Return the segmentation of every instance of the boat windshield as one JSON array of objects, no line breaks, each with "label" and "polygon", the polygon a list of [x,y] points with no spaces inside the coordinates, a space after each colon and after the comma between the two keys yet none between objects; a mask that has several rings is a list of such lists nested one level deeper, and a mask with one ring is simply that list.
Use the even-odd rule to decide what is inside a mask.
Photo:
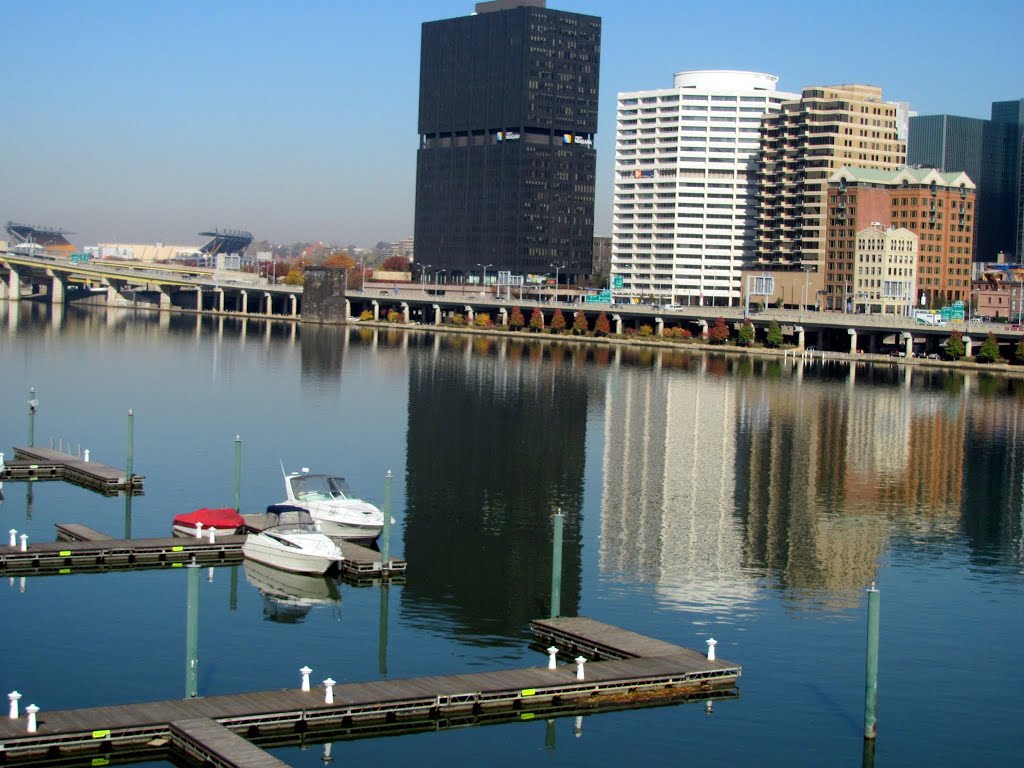
[{"label": "boat windshield", "polygon": [[350,492],[348,485],[343,478],[334,476],[301,474],[289,478],[293,498],[302,501],[320,501],[343,500],[349,496]]},{"label": "boat windshield", "polygon": [[316,530],[315,524],[309,512],[305,510],[295,509],[284,509],[277,511],[268,510],[265,520],[265,530],[272,528],[278,533],[304,532]]}]

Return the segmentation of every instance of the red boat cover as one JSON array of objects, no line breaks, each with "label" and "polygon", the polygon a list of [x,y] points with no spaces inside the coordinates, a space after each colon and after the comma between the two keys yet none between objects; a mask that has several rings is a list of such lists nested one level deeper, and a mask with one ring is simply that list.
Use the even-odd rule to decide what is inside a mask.
[{"label": "red boat cover", "polygon": [[201,508],[189,513],[178,514],[173,520],[173,525],[194,526],[198,522],[202,523],[204,528],[211,527],[229,529],[237,529],[245,524],[245,519],[232,508],[211,509],[207,508]]}]

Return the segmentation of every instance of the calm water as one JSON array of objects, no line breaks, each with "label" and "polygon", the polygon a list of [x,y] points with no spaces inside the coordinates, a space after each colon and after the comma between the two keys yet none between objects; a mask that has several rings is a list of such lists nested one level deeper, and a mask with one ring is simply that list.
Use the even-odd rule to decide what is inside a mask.
[{"label": "calm water", "polygon": [[[339,329],[70,308],[54,317],[47,306],[0,304],[0,446],[26,442],[28,389],[37,389],[36,445],[65,442],[108,464],[125,464],[128,408],[135,416],[135,470],[146,477],[146,495],[133,501],[130,524],[133,536],[166,535],[173,514],[202,506],[230,506],[235,434],[243,439],[242,511],[255,511],[283,497],[280,465],[343,473],[361,494],[381,503],[386,471],[394,471],[395,548],[409,560],[408,584],[390,589],[304,587],[318,600],[297,610],[261,593],[267,575],[240,567],[202,571],[199,692],[207,695],[296,686],[302,665],[342,682],[542,665],[546,659],[528,650],[527,621],[548,614],[551,504],[566,514],[562,613],[593,617],[695,648],[715,636],[719,656],[744,665],[740,699],[716,704],[713,716],[695,704],[589,716],[576,737],[572,718],[334,744],[335,763],[616,766],[628,763],[750,765],[861,765],[866,585],[876,579],[883,594],[877,765],[1018,765],[1021,746],[1024,463],[1023,383],[980,376],[817,364],[811,367],[709,356]],[[186,572],[164,570],[3,580],[0,686],[47,710],[184,696]],[[8,484],[0,510],[0,528],[26,531],[32,541],[53,540],[55,522],[78,522],[121,536],[128,525],[124,502],[59,483]],[[322,746],[273,750],[292,766],[320,766]]]}]

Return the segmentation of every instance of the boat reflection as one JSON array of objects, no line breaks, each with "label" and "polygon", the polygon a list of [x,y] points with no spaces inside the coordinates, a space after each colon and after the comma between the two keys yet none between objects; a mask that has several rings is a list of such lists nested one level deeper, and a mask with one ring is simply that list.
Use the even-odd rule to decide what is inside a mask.
[{"label": "boat reflection", "polygon": [[283,571],[261,563],[246,559],[243,564],[247,581],[259,590],[262,598],[264,620],[282,623],[301,623],[315,606],[328,606],[335,612],[336,618],[340,618],[340,595],[336,580],[322,576]]}]

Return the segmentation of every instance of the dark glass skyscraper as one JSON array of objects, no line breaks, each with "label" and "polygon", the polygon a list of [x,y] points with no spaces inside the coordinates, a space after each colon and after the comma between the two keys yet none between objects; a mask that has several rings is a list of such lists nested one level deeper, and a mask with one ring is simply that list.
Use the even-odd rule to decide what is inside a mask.
[{"label": "dark glass skyscraper", "polygon": [[416,261],[452,275],[480,275],[483,263],[491,275],[502,269],[518,274],[555,274],[554,264],[562,281],[591,272],[596,154],[592,143],[597,126],[601,19],[596,17],[547,9],[542,0],[497,0],[476,5],[476,15],[425,23],[422,29],[415,233]]},{"label": "dark glass skyscraper", "polygon": [[1000,251],[1012,260],[1024,260],[1024,100],[993,102],[990,120],[947,115],[911,117],[908,147],[908,163],[933,166],[944,172],[965,171],[978,186],[977,217],[975,228],[975,260],[993,262]]}]

